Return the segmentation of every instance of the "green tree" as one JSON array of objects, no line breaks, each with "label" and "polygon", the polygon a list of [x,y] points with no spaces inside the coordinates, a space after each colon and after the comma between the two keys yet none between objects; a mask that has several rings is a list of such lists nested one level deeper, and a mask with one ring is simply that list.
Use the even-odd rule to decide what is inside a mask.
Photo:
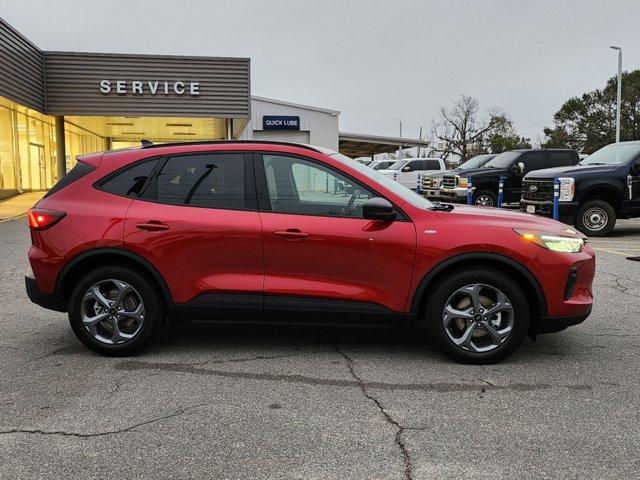
[{"label": "green tree", "polygon": [[[554,126],[543,129],[546,139],[542,146],[549,148],[572,148],[584,153],[589,154],[608,144],[615,142],[617,76],[608,79],[604,88],[585,93],[580,97],[574,97],[566,101],[554,116]],[[624,72],[622,78],[621,131],[621,141],[634,140],[640,139],[640,69],[630,72]]]}]

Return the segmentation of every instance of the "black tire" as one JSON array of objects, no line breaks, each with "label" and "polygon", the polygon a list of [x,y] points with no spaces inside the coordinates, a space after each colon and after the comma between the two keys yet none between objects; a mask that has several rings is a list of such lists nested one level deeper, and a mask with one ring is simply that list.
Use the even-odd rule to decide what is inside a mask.
[{"label": "black tire", "polygon": [[[471,364],[485,364],[499,362],[511,354],[523,341],[529,328],[530,320],[530,309],[523,291],[513,279],[504,273],[490,268],[480,267],[454,271],[440,280],[427,299],[425,315],[425,321],[428,332],[439,349],[457,362]],[[448,334],[444,324],[444,310],[450,298],[460,289],[472,284],[481,284],[498,290],[506,295],[512,308],[513,316],[513,322],[510,333],[498,344],[492,350],[484,352],[471,351],[455,344]]]},{"label": "black tire", "polygon": [[[497,207],[497,195],[493,192],[489,190],[482,190],[475,193],[474,198],[474,205],[478,206]],[[486,202],[478,203],[484,200],[485,198],[487,202],[491,203],[484,203]]]},{"label": "black tire", "polygon": [[[71,327],[77,338],[89,349],[101,355],[110,356],[125,356],[137,354],[147,346],[162,328],[166,317],[166,311],[164,301],[153,281],[144,273],[128,266],[120,265],[99,267],[83,276],[75,285],[71,294],[68,307],[69,311],[68,316]],[[132,339],[122,340],[122,343],[108,344],[95,338],[86,327],[82,319],[82,309],[87,307],[87,301],[82,299],[93,285],[110,280],[111,279],[118,280],[126,283],[133,288],[143,303],[143,321]]]},{"label": "black tire", "polygon": [[[594,199],[586,202],[579,207],[574,224],[577,229],[588,236],[598,237],[608,235],[614,229],[616,222],[616,213],[614,208],[606,201],[598,199]],[[594,212],[592,218],[597,218],[602,215],[606,215],[606,220],[602,226],[598,228],[593,228],[598,222],[594,223],[587,217],[591,217],[590,212]]]}]

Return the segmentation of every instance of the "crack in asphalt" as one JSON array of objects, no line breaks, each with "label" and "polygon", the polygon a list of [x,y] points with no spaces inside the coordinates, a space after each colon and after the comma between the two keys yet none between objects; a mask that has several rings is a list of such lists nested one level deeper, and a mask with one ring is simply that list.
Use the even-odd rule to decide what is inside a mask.
[{"label": "crack in asphalt", "polygon": [[407,448],[404,443],[402,438],[405,428],[389,414],[379,400],[370,393],[363,379],[356,373],[353,360],[349,355],[341,350],[336,343],[333,345],[336,352],[343,357],[346,361],[348,369],[355,382],[364,396],[373,403],[383,416],[386,422],[395,428],[396,432],[394,440],[402,455],[405,468],[404,473],[405,478],[409,480],[413,479],[412,473],[413,467],[410,455]]},{"label": "crack in asphalt", "polygon": [[615,284],[610,284],[606,283],[605,286],[612,288],[617,291],[623,294],[636,298],[640,299],[640,295],[633,293],[628,291],[630,287],[622,284],[621,281],[624,280],[631,282],[635,282],[635,281],[627,277],[613,273],[604,271],[600,271],[597,273],[602,273],[614,277],[615,281]]},{"label": "crack in asphalt", "polygon": [[121,429],[101,431],[92,433],[87,433],[71,432],[63,430],[48,430],[36,429],[16,428],[4,430],[0,430],[0,435],[15,434],[30,434],[41,435],[66,436],[80,438],[87,438],[118,434],[129,432],[140,427],[150,425],[161,421],[180,416],[189,411],[207,405],[205,403],[183,407],[174,412],[126,427]]},{"label": "crack in asphalt", "polygon": [[[345,380],[329,378],[320,378],[297,374],[279,374],[244,372],[209,369],[186,364],[178,363],[151,362],[135,360],[130,360],[117,363],[113,365],[113,369],[125,371],[157,370],[191,374],[262,381],[279,381],[289,383],[301,383],[311,385],[345,387],[359,387],[358,382],[353,380]],[[450,382],[428,383],[406,383],[366,382],[367,388],[371,388],[388,391],[423,391],[454,392],[475,391],[483,386],[476,383],[456,383]],[[526,392],[562,388],[572,390],[591,390],[594,386],[586,384],[572,384],[556,385],[540,383],[533,384],[513,383],[514,384],[490,386],[490,390]]]}]

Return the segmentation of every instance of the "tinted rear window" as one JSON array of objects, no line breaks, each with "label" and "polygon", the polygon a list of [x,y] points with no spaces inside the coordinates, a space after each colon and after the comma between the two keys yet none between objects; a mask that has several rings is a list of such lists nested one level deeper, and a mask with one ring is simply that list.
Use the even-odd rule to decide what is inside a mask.
[{"label": "tinted rear window", "polygon": [[43,196],[47,197],[67,186],[72,183],[83,177],[96,169],[92,166],[79,161],[78,161],[74,167],[60,180]]},{"label": "tinted rear window", "polygon": [[105,181],[101,182],[100,188],[107,192],[122,196],[137,197],[141,196],[156,165],[158,159],[154,159],[134,164],[109,176]]},{"label": "tinted rear window", "polygon": [[574,156],[569,152],[550,152],[550,166],[552,167],[569,166],[574,164],[575,162]]},{"label": "tinted rear window", "polygon": [[423,166],[424,170],[440,170],[440,163],[436,160],[423,160]]},{"label": "tinted rear window", "polygon": [[244,209],[246,203],[245,198],[244,157],[243,153],[222,153],[216,154],[183,155],[169,158],[157,176],[157,202],[176,205],[186,205],[225,209]]}]

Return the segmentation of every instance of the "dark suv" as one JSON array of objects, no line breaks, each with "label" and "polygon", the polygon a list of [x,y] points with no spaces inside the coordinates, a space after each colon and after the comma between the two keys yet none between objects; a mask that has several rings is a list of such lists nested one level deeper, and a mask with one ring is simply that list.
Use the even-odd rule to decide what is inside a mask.
[{"label": "dark suv", "polygon": [[591,312],[594,253],[581,234],[547,218],[503,210],[435,204],[384,175],[338,153],[316,147],[278,143],[233,141],[212,143],[156,145],[79,157],[76,167],[28,213],[32,244],[28,254],[34,276],[25,278],[27,293],[34,302],[51,309],[68,312],[72,330],[85,346],[104,355],[129,355],[142,349],[162,327],[166,319],[257,323],[386,326],[407,322],[423,324],[439,347],[458,360],[479,363],[496,361],[509,355],[527,335],[558,331],[583,321]]},{"label": "dark suv", "polygon": [[553,179],[558,178],[560,183],[559,210],[559,220],[573,225],[588,236],[605,236],[614,228],[617,218],[631,218],[640,217],[640,141],[634,141],[608,145],[582,160],[576,167],[541,170],[529,173],[524,179],[520,206],[522,210],[547,216],[553,216]]},{"label": "dark suv", "polygon": [[443,201],[459,203],[466,203],[468,183],[472,181],[473,201],[475,205],[492,207],[497,205],[500,176],[504,176],[503,203],[512,203],[520,201],[523,176],[531,171],[548,168],[574,165],[578,163],[579,159],[578,153],[574,150],[562,149],[528,149],[503,152],[479,168],[456,175],[452,174],[444,175],[440,192],[440,196]]}]

